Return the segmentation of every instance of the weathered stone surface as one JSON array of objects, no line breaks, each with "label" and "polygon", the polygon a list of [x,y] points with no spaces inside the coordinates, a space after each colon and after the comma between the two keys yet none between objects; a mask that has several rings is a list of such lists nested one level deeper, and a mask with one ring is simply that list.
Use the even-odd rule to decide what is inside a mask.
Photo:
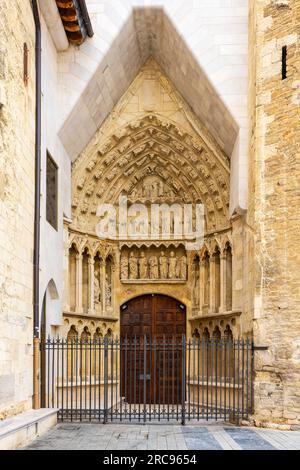
[{"label": "weathered stone surface", "polygon": [[[300,215],[300,163],[299,140],[300,127],[298,102],[300,65],[299,52],[299,36],[300,4],[299,0],[281,1],[262,0],[251,2],[250,17],[250,102],[251,136],[249,175],[249,202],[248,223],[252,230],[249,234],[249,275],[251,280],[249,293],[250,307],[253,313],[253,323],[254,339],[256,344],[269,346],[268,353],[256,352],[255,357],[256,374],[255,379],[255,419],[258,424],[277,423],[295,424],[300,421],[300,398],[297,390],[300,380],[299,356],[300,352],[299,336],[300,332],[299,312],[300,302],[300,259],[299,255],[300,237],[299,225]],[[282,81],[281,70],[282,46],[287,45],[287,78]]]},{"label": "weathered stone surface", "polygon": [[[0,82],[4,88],[6,97],[6,104],[0,108],[0,179],[2,184],[0,191],[0,350],[0,373],[1,381],[0,418],[23,411],[31,407],[32,383],[32,283],[32,257],[33,235],[34,193],[34,116],[35,104],[34,95],[35,85],[34,62],[34,42],[35,32],[31,4],[22,0],[15,1],[13,7],[10,0],[2,0],[0,6]],[[29,51],[29,80],[27,88],[23,81],[23,45],[26,41]],[[25,378],[23,372],[28,371]]]}]

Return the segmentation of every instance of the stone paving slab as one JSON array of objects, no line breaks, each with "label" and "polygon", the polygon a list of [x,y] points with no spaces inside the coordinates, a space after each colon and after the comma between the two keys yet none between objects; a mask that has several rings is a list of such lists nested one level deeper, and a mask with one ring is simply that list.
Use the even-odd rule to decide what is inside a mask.
[{"label": "stone paving slab", "polygon": [[136,425],[114,424],[74,424],[62,423],[43,436],[37,439],[25,449],[32,450],[136,450],[270,450],[300,450],[300,432],[270,430],[268,429],[246,428],[236,427],[225,424],[190,425],[182,426],[178,424],[170,425],[156,424]]},{"label": "stone paving slab", "polygon": [[258,434],[254,431],[250,429],[240,428],[242,429],[234,428],[224,428],[225,432],[244,450],[276,450],[276,448],[263,438],[263,436]]}]

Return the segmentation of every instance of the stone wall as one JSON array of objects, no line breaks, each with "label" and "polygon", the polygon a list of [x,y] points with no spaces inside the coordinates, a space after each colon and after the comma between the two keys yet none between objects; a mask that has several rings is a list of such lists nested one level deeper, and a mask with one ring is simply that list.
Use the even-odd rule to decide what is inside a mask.
[{"label": "stone wall", "polygon": [[[300,423],[300,323],[299,318],[300,296],[300,258],[299,254],[300,234],[299,230],[300,210],[299,106],[300,102],[299,73],[300,69],[299,42],[300,0],[259,0],[251,2],[250,17],[250,106],[251,128],[249,200],[248,224],[249,228],[248,244],[250,287],[249,293],[254,320],[254,339],[256,344],[270,347],[267,351],[255,353],[255,419],[257,424],[282,423],[293,426]],[[287,78],[282,80],[281,70],[282,46],[287,46]]]},{"label": "stone wall", "polygon": [[[32,385],[32,291],[33,283],[32,276],[34,201],[34,142],[35,90],[34,39],[35,31],[30,1],[16,0],[12,4],[11,0],[1,0],[0,5],[0,79],[1,91],[0,122],[0,329],[0,419],[27,409],[31,407]],[[26,87],[23,80],[23,48],[26,41],[29,52],[29,79]]]}]

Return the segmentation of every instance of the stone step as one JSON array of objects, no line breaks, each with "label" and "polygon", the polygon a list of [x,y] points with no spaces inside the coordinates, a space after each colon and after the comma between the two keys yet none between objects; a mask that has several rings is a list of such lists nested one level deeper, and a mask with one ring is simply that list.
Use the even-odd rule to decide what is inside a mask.
[{"label": "stone step", "polygon": [[11,450],[19,448],[29,444],[31,442],[36,438],[48,431],[57,424],[57,409],[42,409],[38,410],[31,410],[0,422],[0,450]]}]

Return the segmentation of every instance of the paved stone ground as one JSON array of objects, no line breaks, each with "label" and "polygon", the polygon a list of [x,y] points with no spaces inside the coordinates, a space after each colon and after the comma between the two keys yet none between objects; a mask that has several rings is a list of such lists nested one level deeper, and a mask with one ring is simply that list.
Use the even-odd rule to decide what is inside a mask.
[{"label": "paved stone ground", "polygon": [[183,427],[178,424],[173,425],[157,424],[138,425],[112,424],[80,424],[62,423],[40,438],[36,439],[27,449],[32,450],[274,450],[278,449],[300,450],[300,432],[295,432],[250,428],[238,428],[227,424],[187,425]]}]

